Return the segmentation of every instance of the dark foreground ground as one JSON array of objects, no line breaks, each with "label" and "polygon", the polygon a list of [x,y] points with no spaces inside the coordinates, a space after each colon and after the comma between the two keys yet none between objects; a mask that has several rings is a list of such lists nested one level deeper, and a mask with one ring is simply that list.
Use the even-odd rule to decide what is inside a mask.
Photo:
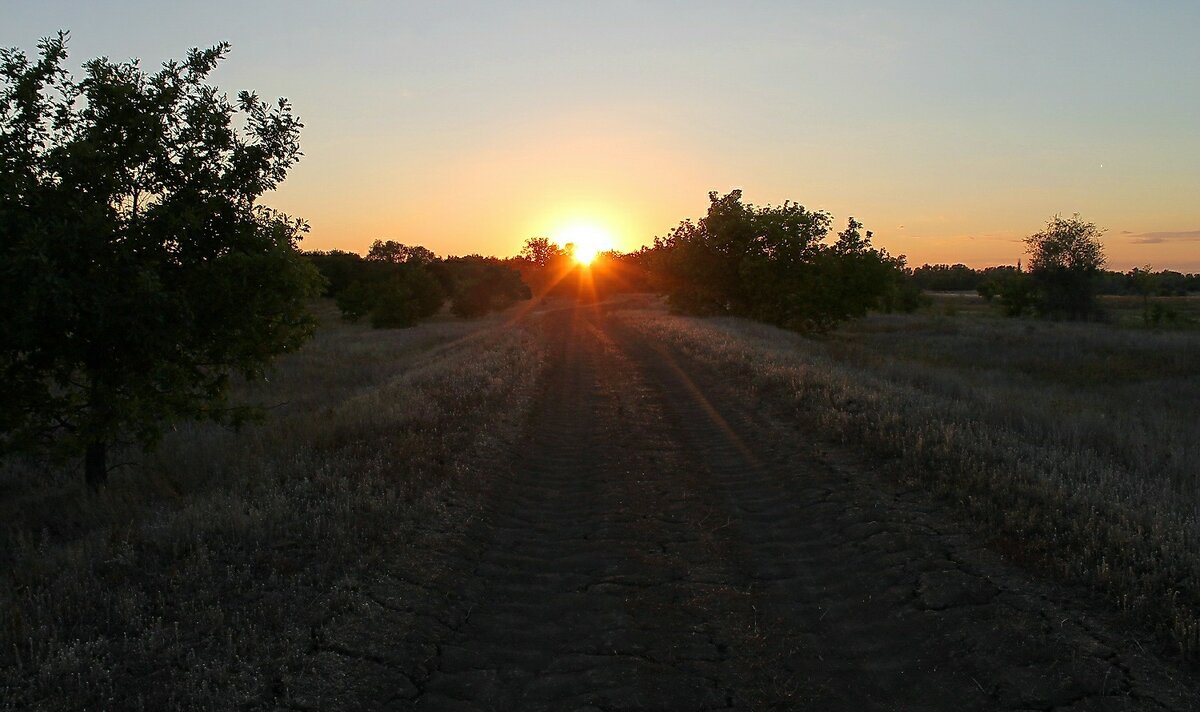
[{"label": "dark foreground ground", "polygon": [[1183,710],[1200,708],[1196,682],[1189,673],[1157,659],[1094,601],[1042,581],[981,548],[925,497],[881,483],[861,458],[813,440],[772,402],[745,402],[738,387],[593,306],[542,315],[550,350],[546,377],[525,438],[509,460],[491,463],[486,504],[462,534],[437,539],[436,548],[399,553],[389,571],[357,593],[353,607],[313,632],[311,666],[284,694],[299,709],[563,710],[706,709],[927,710]]}]

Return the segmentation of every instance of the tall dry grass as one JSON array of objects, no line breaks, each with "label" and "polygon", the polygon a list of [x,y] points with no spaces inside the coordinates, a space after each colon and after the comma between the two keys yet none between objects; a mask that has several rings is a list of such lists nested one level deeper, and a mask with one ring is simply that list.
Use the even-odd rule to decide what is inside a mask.
[{"label": "tall dry grass", "polygon": [[281,360],[269,382],[239,388],[238,397],[272,405],[265,421],[236,433],[206,424],[182,424],[154,455],[132,458],[100,497],[88,497],[72,473],[12,464],[0,476],[8,525],[3,532],[4,572],[0,577],[0,709],[222,709],[272,706],[288,700],[287,680],[300,676],[317,627],[348,605],[346,591],[386,567],[404,566],[393,553],[416,536],[448,536],[466,523],[492,463],[502,458],[521,427],[543,360],[538,340],[528,329],[496,319],[471,322],[445,321],[402,331],[378,331],[339,323],[324,306],[325,323],[309,346]]},{"label": "tall dry grass", "polygon": [[743,386],[747,397],[774,402],[822,437],[836,438],[874,453],[893,474],[941,495],[982,531],[1000,551],[1105,592],[1118,606],[1151,625],[1187,655],[1200,653],[1200,423],[1200,332],[1158,332],[1093,324],[1086,325],[940,316],[880,315],[850,325],[820,341],[738,319],[686,319],[657,312],[631,312],[624,317],[643,330],[669,342]]}]

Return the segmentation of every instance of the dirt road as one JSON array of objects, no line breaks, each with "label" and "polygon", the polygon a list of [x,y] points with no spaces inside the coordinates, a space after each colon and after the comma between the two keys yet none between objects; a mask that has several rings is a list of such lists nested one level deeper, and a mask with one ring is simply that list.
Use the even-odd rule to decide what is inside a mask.
[{"label": "dirt road", "polygon": [[737,386],[670,351],[598,307],[579,307],[542,315],[550,350],[548,373],[526,437],[509,463],[496,463],[497,478],[474,522],[429,564],[393,573],[365,592],[362,605],[316,635],[320,654],[337,663],[338,679],[296,694],[296,706],[469,710],[795,709],[898,710],[1026,709],[1053,710],[1185,709],[1200,707],[1193,679],[1160,661],[1107,620],[1105,611],[1001,561],[949,524],[929,499],[882,483],[852,457],[812,441],[770,403],[744,401]]}]

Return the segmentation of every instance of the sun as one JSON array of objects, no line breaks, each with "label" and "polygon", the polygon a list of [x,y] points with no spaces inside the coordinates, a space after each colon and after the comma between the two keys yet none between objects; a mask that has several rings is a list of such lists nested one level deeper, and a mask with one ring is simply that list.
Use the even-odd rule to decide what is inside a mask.
[{"label": "sun", "polygon": [[598,254],[613,249],[614,245],[613,237],[607,230],[590,223],[575,223],[561,229],[554,234],[555,241],[561,246],[565,247],[569,245],[574,259],[578,263],[585,266],[590,265]]}]

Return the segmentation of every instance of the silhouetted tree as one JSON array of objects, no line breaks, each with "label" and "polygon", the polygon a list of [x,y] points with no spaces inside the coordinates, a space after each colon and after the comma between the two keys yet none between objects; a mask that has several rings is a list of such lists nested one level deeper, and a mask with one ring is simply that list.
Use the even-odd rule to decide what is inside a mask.
[{"label": "silhouetted tree", "polygon": [[504,309],[523,299],[529,299],[531,295],[529,287],[523,283],[519,273],[500,260],[476,255],[446,259],[438,264],[438,274],[450,294],[452,314],[462,317],[475,317]]},{"label": "silhouetted tree", "polygon": [[1158,293],[1159,278],[1153,272],[1149,265],[1139,268],[1134,268],[1127,273],[1127,278],[1132,290],[1143,298],[1143,305],[1144,319],[1150,312],[1150,297]]},{"label": "silhouetted tree", "polygon": [[370,314],[372,325],[376,328],[399,328],[413,326],[420,320],[432,316],[440,309],[446,296],[439,281],[420,263],[407,263],[388,279],[375,284]]},{"label": "silhouetted tree", "polygon": [[778,207],[743,204],[741,190],[722,196],[711,192],[708,214],[697,222],[686,220],[665,237],[656,239],[654,248],[643,257],[644,262],[660,272],[660,282],[673,309],[700,314],[741,314],[802,331],[822,331],[877,306],[905,306],[914,300],[900,297],[904,279],[903,260],[871,247],[871,234],[852,218],[833,244],[826,243],[832,218],[826,213],[809,211],[801,205],[789,201]]},{"label": "silhouetted tree", "polygon": [[1030,274],[1038,290],[1038,309],[1041,314],[1057,318],[1086,319],[1098,316],[1100,312],[1096,298],[1099,277],[1106,260],[1100,240],[1103,231],[1093,223],[1085,222],[1076,214],[1069,218],[1054,216],[1047,224],[1045,229],[1026,238]]},{"label": "silhouetted tree", "polygon": [[334,295],[335,302],[345,321],[355,322],[371,313],[375,307],[379,292],[375,287],[376,282],[367,282],[357,279]]},{"label": "silhouetted tree", "polygon": [[430,250],[420,245],[410,246],[391,240],[385,241],[375,240],[371,246],[367,256],[367,260],[396,264],[413,263],[423,265],[427,265],[437,260],[437,255]]},{"label": "silhouetted tree", "polygon": [[555,260],[568,257],[568,251],[552,242],[547,237],[534,237],[528,239],[522,248],[519,256],[525,259],[533,266],[539,268],[549,267]]},{"label": "silhouetted tree", "polygon": [[507,261],[509,265],[519,273],[520,279],[540,297],[552,294],[567,296],[577,294],[578,288],[579,268],[572,258],[571,246],[559,246],[545,237],[535,237],[527,239],[518,256]]},{"label": "silhouetted tree", "polygon": [[369,315],[374,326],[378,328],[408,327],[436,313],[444,302],[446,296],[441,284],[431,271],[438,258],[433,252],[422,246],[408,246],[392,241],[384,242],[376,240],[367,259],[356,254],[340,252],[310,253],[306,255],[320,270],[328,285],[326,295],[334,298],[345,319],[353,322]]},{"label": "silhouetted tree", "polygon": [[985,279],[982,273],[962,264],[956,264],[952,265],[940,264],[935,265],[925,264],[913,271],[912,277],[915,284],[922,289],[933,291],[976,291]]},{"label": "silhouetted tree", "polygon": [[1005,316],[1018,317],[1034,314],[1038,309],[1039,300],[1034,281],[1028,273],[1015,270],[1010,272],[1001,274],[988,283],[994,298],[999,304]]},{"label": "silhouetted tree", "polygon": [[159,72],[147,74],[136,61],[113,63],[102,57],[85,63],[83,79],[75,81],[65,69],[66,33],[39,42],[40,57],[33,61],[17,49],[0,50],[0,300],[0,451],[84,456],[86,480],[94,486],[106,481],[109,444],[127,439],[150,448],[173,419],[198,417],[236,423],[252,412],[225,401],[230,376],[260,377],[275,354],[298,347],[313,326],[303,301],[320,290],[320,277],[295,248],[307,225],[258,204],[258,197],[277,186],[299,157],[299,122],[284,99],[272,106],[243,91],[234,102],[204,81],[230,49],[227,43],[166,63]]},{"label": "silhouetted tree", "polygon": [[362,279],[364,272],[363,257],[355,253],[337,250],[323,252],[319,251],[302,253],[314,266],[325,280],[323,296],[335,298],[346,290],[355,282]]}]

